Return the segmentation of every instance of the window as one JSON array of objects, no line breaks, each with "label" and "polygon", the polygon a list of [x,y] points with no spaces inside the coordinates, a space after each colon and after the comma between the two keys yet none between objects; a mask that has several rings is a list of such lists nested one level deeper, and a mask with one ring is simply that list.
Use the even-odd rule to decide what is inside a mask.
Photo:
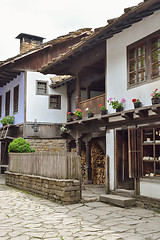
[{"label": "window", "polygon": [[11,115],[10,114],[10,91],[8,91],[7,93],[6,91],[5,102],[5,116]]},{"label": "window", "polygon": [[129,87],[137,85],[143,83],[151,81],[160,76],[160,31],[150,35],[143,39],[129,46],[128,47],[128,85]]},{"label": "window", "polygon": [[2,96],[0,96],[0,119],[2,116]]},{"label": "window", "polygon": [[50,96],[49,97],[49,108],[52,109],[61,109],[61,96],[59,95],[52,95]]},{"label": "window", "polygon": [[148,177],[153,177],[155,176],[160,177],[160,128],[150,128],[146,129],[142,129],[142,149],[143,165],[142,170],[143,168],[143,176]]},{"label": "window", "polygon": [[46,95],[47,93],[47,82],[39,81],[37,81],[37,94],[40,95]]},{"label": "window", "polygon": [[13,112],[16,113],[18,112],[18,108],[19,98],[19,86],[18,84],[15,88],[14,86],[14,90],[13,103]]}]

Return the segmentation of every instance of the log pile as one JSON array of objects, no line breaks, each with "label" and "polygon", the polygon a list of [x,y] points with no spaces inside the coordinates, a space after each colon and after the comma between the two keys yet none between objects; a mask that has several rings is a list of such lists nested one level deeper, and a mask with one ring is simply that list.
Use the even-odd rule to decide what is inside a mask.
[{"label": "log pile", "polygon": [[94,141],[92,142],[91,153],[91,157],[92,173],[92,180],[93,184],[98,184],[98,185],[106,183],[105,182],[105,155],[103,151],[99,145],[96,141]]},{"label": "log pile", "polygon": [[81,165],[82,177],[82,181],[85,181],[86,179],[86,152],[83,150],[82,149],[81,156]]}]

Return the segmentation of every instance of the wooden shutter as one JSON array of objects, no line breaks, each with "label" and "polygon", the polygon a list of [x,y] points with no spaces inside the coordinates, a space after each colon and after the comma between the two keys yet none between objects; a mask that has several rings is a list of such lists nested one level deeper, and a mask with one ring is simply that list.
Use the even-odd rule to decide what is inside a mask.
[{"label": "wooden shutter", "polygon": [[129,158],[129,178],[140,178],[142,175],[142,165],[141,148],[141,130],[139,129],[134,128],[130,128],[129,130],[128,128],[128,140]]}]

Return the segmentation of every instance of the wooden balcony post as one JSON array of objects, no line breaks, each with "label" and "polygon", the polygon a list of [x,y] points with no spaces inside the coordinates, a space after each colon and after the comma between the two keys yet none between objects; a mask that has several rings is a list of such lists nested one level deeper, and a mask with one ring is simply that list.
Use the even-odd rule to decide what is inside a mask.
[{"label": "wooden balcony post", "polygon": [[87,177],[87,181],[92,181],[92,174],[91,159],[91,142],[89,141],[90,142],[85,142],[86,148],[86,169]]},{"label": "wooden balcony post", "polygon": [[80,79],[77,73],[76,80],[76,108],[79,108],[79,105],[81,101],[81,92]]},{"label": "wooden balcony post", "polygon": [[68,141],[67,140],[66,145],[67,152],[71,152],[71,143],[72,142]]},{"label": "wooden balcony post", "polygon": [[75,142],[76,142],[76,150],[78,155],[81,156],[81,138],[77,138]]}]

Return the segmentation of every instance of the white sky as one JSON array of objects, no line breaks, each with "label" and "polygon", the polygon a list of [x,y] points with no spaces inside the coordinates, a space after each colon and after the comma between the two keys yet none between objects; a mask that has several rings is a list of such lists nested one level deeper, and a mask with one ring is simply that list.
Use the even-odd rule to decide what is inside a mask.
[{"label": "white sky", "polygon": [[74,31],[81,28],[88,27],[95,28],[104,26],[107,24],[107,20],[115,17],[119,17],[124,11],[124,8],[136,5],[143,0],[73,0],[6,0],[0,0],[0,8],[1,12],[0,17],[1,28],[0,29],[1,33],[0,42],[0,61],[4,60],[10,57],[16,56],[19,52],[19,40],[14,38],[21,33],[26,33],[46,38],[45,42],[62,35],[66,34],[71,31]]}]

